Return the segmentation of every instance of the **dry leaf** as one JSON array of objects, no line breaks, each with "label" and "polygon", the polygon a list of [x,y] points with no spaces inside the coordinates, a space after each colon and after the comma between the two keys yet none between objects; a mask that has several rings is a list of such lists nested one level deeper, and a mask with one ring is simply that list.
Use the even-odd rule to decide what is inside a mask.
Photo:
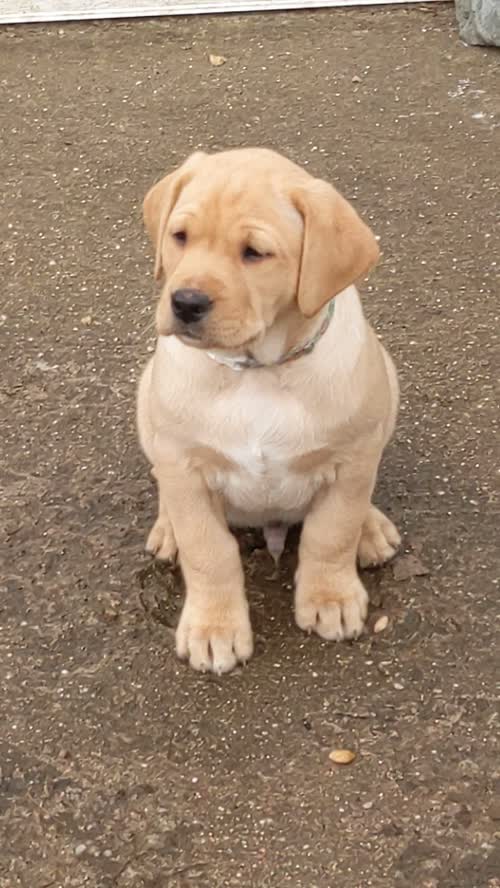
[{"label": "dry leaf", "polygon": [[378,618],[374,625],[373,629],[374,633],[379,633],[383,631],[387,628],[389,621],[388,615],[383,615]]},{"label": "dry leaf", "polygon": [[227,60],[226,57],[220,55],[210,54],[209,56],[209,60],[211,65],[217,67],[224,65]]},{"label": "dry leaf", "polygon": [[352,763],[357,755],[353,751],[346,749],[336,749],[331,751],[329,755],[329,759],[336,764],[341,764],[343,765]]},{"label": "dry leaf", "polygon": [[394,579],[398,582],[406,580],[415,577],[428,575],[430,572],[428,568],[424,565],[416,555],[409,554],[398,557],[392,566]]}]

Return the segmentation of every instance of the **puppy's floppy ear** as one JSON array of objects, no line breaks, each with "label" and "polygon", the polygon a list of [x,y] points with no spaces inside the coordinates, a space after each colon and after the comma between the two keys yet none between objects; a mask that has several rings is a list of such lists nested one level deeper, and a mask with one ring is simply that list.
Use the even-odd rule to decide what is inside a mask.
[{"label": "puppy's floppy ear", "polygon": [[332,186],[318,179],[312,179],[309,183],[296,188],[292,194],[292,202],[304,219],[304,234],[297,299],[300,310],[305,316],[310,317],[317,313],[329,300],[370,270],[376,264],[380,251],[376,240],[370,229],[360,218],[354,209]]},{"label": "puppy's floppy ear", "polygon": [[156,280],[160,279],[163,273],[162,250],[161,250],[166,224],[182,190],[192,177],[196,168],[201,160],[207,156],[202,152],[194,152],[183,165],[154,185],[147,193],[143,203],[143,212],[144,224],[155,249],[155,258],[154,275]]}]

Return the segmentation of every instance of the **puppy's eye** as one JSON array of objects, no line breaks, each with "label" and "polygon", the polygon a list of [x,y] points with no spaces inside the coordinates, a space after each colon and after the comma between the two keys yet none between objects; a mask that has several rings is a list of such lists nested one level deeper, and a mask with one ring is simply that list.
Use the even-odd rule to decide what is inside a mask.
[{"label": "puppy's eye", "polygon": [[186,231],[182,230],[181,230],[174,232],[172,236],[175,241],[179,244],[182,245],[186,243],[187,239],[187,235]]},{"label": "puppy's eye", "polygon": [[245,261],[250,262],[255,262],[264,259],[267,254],[262,253],[248,245],[242,249],[242,257]]}]

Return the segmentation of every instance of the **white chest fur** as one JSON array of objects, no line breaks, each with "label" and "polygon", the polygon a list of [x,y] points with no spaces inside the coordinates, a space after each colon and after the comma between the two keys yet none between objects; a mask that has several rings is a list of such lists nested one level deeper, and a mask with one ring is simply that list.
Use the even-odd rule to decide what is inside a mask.
[{"label": "white chest fur", "polygon": [[244,374],[242,381],[232,396],[225,397],[211,407],[212,444],[227,460],[230,467],[216,470],[209,478],[209,485],[222,493],[227,504],[230,521],[239,524],[260,524],[279,520],[293,522],[301,519],[311,499],[322,483],[322,473],[310,474],[294,469],[294,464],[299,458],[326,443],[318,440],[318,430],[313,417],[302,400],[285,388],[267,371],[259,370]]}]

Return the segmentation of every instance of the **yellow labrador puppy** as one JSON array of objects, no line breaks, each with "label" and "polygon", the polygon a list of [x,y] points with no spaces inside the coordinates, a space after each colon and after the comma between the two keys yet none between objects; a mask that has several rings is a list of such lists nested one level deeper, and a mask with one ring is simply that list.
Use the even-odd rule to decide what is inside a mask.
[{"label": "yellow labrador puppy", "polygon": [[401,538],[392,523],[371,504],[379,460],[394,427],[398,401],[398,385],[394,366],[365,319],[354,281],[370,271],[380,252],[374,235],[336,190],[270,150],[242,149],[208,156],[198,152],[151,189],[144,200],[145,223],[156,251],[155,276],[163,281],[156,317],[159,337],[155,354],[143,373],[138,392],[138,425],[141,444],[158,483],[159,511],[146,547],[160,559],[173,559],[178,553],[186,585],[186,599],[177,631],[177,653],[197,669],[224,673],[252,655],[253,642],[239,549],[229,526],[263,527],[271,551],[277,558],[288,526],[303,521],[295,593],[295,620],[301,629],[335,641],[360,635],[367,610],[367,596],[355,564],[380,564],[393,556]]}]

